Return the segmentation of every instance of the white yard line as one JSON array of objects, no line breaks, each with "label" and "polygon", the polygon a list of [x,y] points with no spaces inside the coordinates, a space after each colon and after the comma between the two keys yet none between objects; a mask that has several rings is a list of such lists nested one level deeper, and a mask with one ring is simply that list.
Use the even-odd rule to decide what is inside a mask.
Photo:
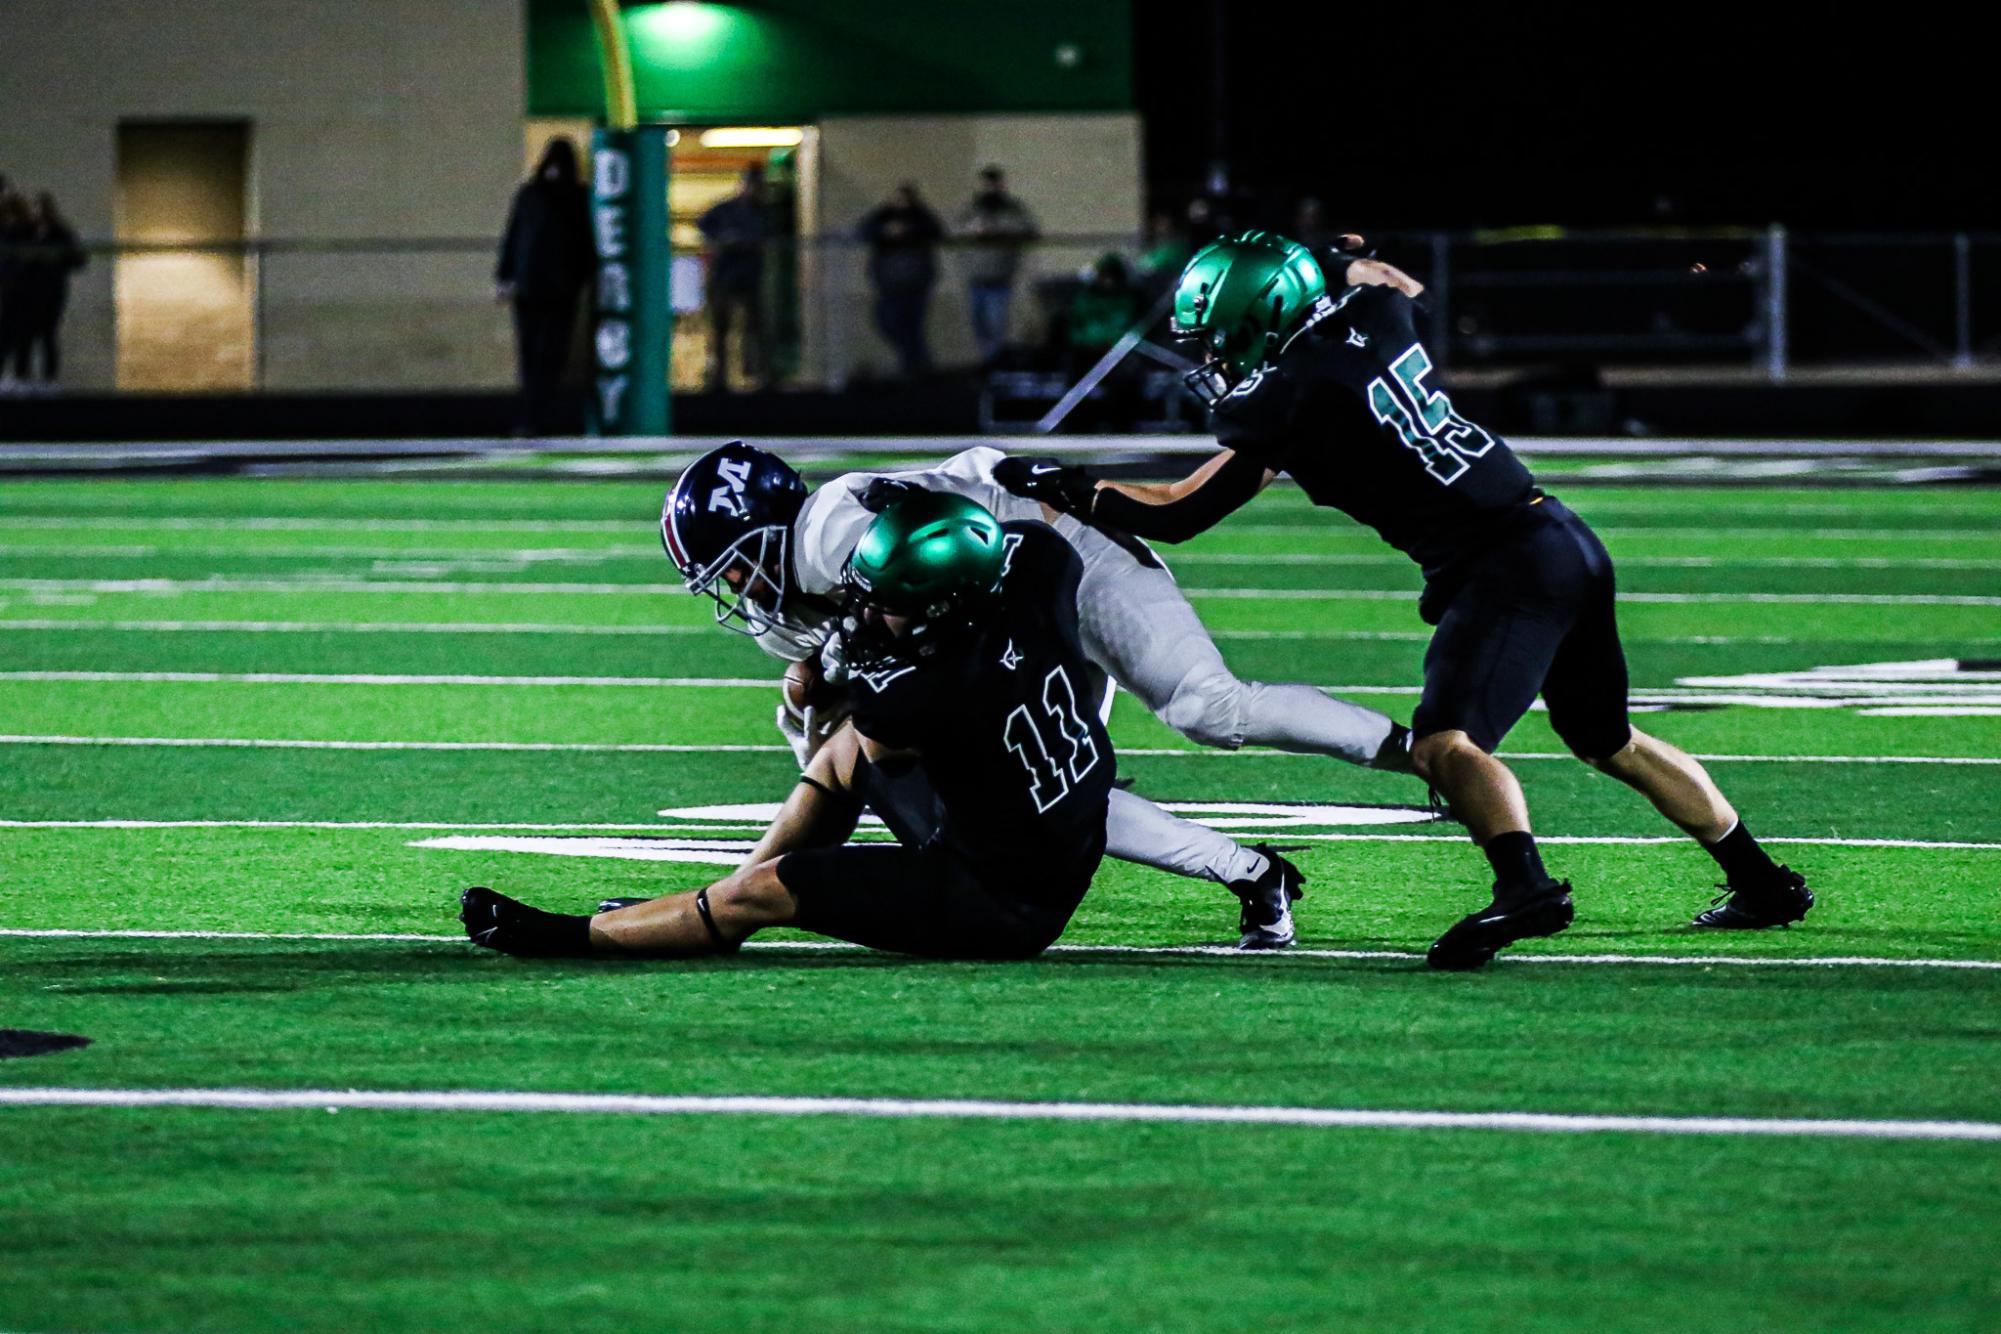
[{"label": "white yard line", "polygon": [[217,577],[195,580],[167,579],[46,579],[0,578],[0,589],[27,592],[135,593],[161,596],[203,592],[252,592],[286,594],[397,594],[420,593],[460,595],[511,593],[572,596],[657,595],[687,596],[681,583],[470,582],[449,580],[373,580],[342,576],[303,575],[293,578]]},{"label": "white yard line", "polygon": [[753,688],[770,690],[778,683],[775,678],[536,676],[492,676],[461,674],[286,673],[274,672],[229,672],[52,670],[48,671],[0,671],[0,681],[176,683],[197,684],[267,684],[508,686],[512,687]]},{"label": "white yard line", "polygon": [[0,1088],[0,1107],[187,1107],[263,1111],[336,1111],[340,1110],[628,1115],[827,1116],[871,1118],[1248,1125],[1338,1129],[1469,1130],[1555,1134],[1626,1134],[1950,1141],[2001,1141],[2001,1123],[1927,1120],[1879,1120],[1354,1109],[1278,1106],[772,1096],[715,1096],[450,1090],[106,1089]]},{"label": "white yard line", "polygon": [[[32,631],[178,633],[273,633],[448,634],[648,637],[709,634],[707,625],[633,625],[468,622],[376,622],[214,620],[40,619],[0,619],[0,633]],[[1211,630],[1211,637],[1220,640],[1296,640],[1428,642],[1433,632],[1426,630],[1305,629],[1279,630]],[[1639,636],[1625,634],[1626,641],[1671,644],[1732,645],[1741,644],[1784,645],[1814,641],[1789,635],[1717,635]],[[2001,644],[2001,636],[1953,640],[1959,646]]]},{"label": "white yard line", "polygon": [[[476,741],[367,740],[0,734],[0,745],[30,745],[271,749],[492,751],[614,753],[791,753],[784,744],[628,743],[586,743]],[[1699,753],[1694,757],[1705,762],[1940,765],[1947,766],[2001,766],[2001,757],[1932,756],[1759,755]],[[1216,748],[1160,747],[1119,747],[1118,754],[1129,757],[1219,759],[1308,759],[1324,761],[1325,757],[1253,748],[1232,751]],[[1560,752],[1502,752],[1499,757],[1507,760],[1576,762],[1574,756]]]},{"label": "white yard line", "polygon": [[[1903,968],[2001,972],[2001,960],[1851,956],[1775,956],[1509,953],[1498,958],[1500,964],[1695,967]],[[464,944],[463,934],[298,932],[51,928],[0,928],[0,938],[110,940],[189,940],[360,943]],[[1303,959],[1417,961],[1425,956],[1413,951],[1333,949],[1298,947],[1276,952],[1247,952],[1225,944],[1143,946],[1088,944],[1056,944],[1047,953],[1093,957],[1157,956],[1237,959],[1247,964]],[[834,940],[750,940],[742,948],[753,951],[806,952],[824,951],[868,953],[865,947]]]},{"label": "white yard line", "polygon": [[651,637],[710,633],[706,625],[578,625],[550,623],[438,622],[361,622],[209,620],[127,620],[99,621],[77,618],[0,620],[0,631],[56,631],[302,633],[513,634]]},{"label": "white yard line", "polygon": [[[629,535],[648,532],[655,520],[641,515],[629,520],[466,518],[370,518],[327,516],[240,516],[13,515],[0,513],[0,529],[83,529],[124,532],[167,531],[425,532],[622,533]],[[1793,517],[1764,510],[1730,514],[1729,536],[1772,536],[1786,540],[1873,541],[2001,540],[2001,526],[1942,529],[1921,526],[1926,514],[1914,513],[1912,526],[1890,528],[1825,526],[1806,528],[1784,523],[1760,523],[1764,517]],[[1336,537],[1374,546],[1375,535],[1330,518],[1306,505],[1270,506],[1266,508],[1299,516],[1296,523],[1233,523],[1221,531],[1226,536]],[[1592,525],[1605,538],[1639,540],[1652,537],[1719,541],[1719,529],[1712,526],[1641,526],[1613,524]],[[1953,517],[1982,518],[1984,514],[1960,510]]]},{"label": "white yard line", "polygon": [[[1755,568],[1887,570],[1891,569],[1994,570],[2001,555],[1993,559],[1937,557],[1692,556],[1658,556],[1619,554],[1614,557],[1616,566],[1701,569],[1739,567]],[[1372,553],[1235,553],[1171,552],[1168,557],[1170,565],[1218,565],[1332,567],[1410,567],[1410,559],[1398,552]],[[2001,534],[1996,534],[1997,546],[2001,546]]]},{"label": "white yard line", "polygon": [[[561,832],[630,833],[678,837],[763,827],[755,824],[721,822],[693,825],[594,823],[514,823],[272,820],[152,820],[114,817],[101,819],[49,820],[0,819],[0,829],[268,829]],[[1767,844],[1870,848],[2001,851],[2001,842],[1800,836],[1765,836],[1760,841]],[[1466,843],[1466,834],[1406,834],[1367,832],[1301,832],[1296,827],[1282,826],[1267,832],[1278,841],[1347,842]],[[1688,843],[1684,836],[1602,836],[1538,834],[1537,842],[1552,845],[1603,846],[1668,846]],[[1210,827],[1248,828],[1250,821],[1227,821]]]},{"label": "white yard line", "polygon": [[[1910,526],[1893,528],[1830,527],[1800,528],[1784,524],[1758,524],[1753,516],[1731,516],[1729,528],[1693,526],[1642,526],[1592,523],[1593,530],[1602,538],[1614,542],[1662,538],[1726,544],[1733,540],[1781,539],[1788,544],[1800,541],[1843,541],[1872,542],[2001,541],[2001,526],[1946,529],[1926,528],[1921,514],[1912,514]],[[1300,516],[1296,523],[1230,523],[1216,531],[1223,537],[1282,537],[1312,540],[1336,539],[1374,548],[1380,541],[1367,531],[1339,525],[1304,507],[1290,511]]]},{"label": "white yard line", "polygon": [[[386,687],[435,686],[490,688],[693,689],[770,690],[777,683],[769,677],[615,677],[611,676],[168,671],[27,670],[0,672],[0,682],[309,685]],[[1898,682],[1846,680],[1833,676],[1775,684],[1758,693],[1667,688],[1633,690],[1630,700],[1635,707],[1700,704],[1789,709],[1834,709],[1897,703],[1923,707],[1927,714],[1950,708],[1955,716],[1977,716],[1979,709],[2001,706],[2001,682],[1987,682],[1983,673],[1958,673],[1974,679],[1963,682]],[[1323,682],[1312,687],[1339,696],[1413,697],[1423,693],[1423,686]],[[1753,683],[1757,677],[1717,678],[1726,684]],[[1547,709],[1540,700],[1530,707],[1540,713]]]},{"label": "white yard line", "polygon": [[0,744],[198,748],[229,748],[382,751],[456,751],[625,753],[792,753],[785,744],[629,743],[583,743],[472,741],[346,740],[313,739],[109,737],[22,735],[0,735]]},{"label": "white yard line", "polygon": [[[0,559],[141,559],[180,558],[268,560],[356,560],[439,563],[452,567],[500,565],[597,564],[617,560],[660,560],[659,547],[638,545],[601,548],[501,548],[350,546],[242,547],[206,545],[76,545],[0,542]],[[1618,555],[1615,561],[1622,566],[1707,569],[1712,568],[1993,570],[1997,560],[1953,557],[1793,556],[1726,555]],[[1170,565],[1216,565],[1403,568],[1411,566],[1409,558],[1396,551],[1332,553],[1283,552],[1275,553],[1180,551],[1171,553]]]},{"label": "white yard line", "polygon": [[[1616,597],[1620,603],[1663,604],[1713,604],[1736,603],[1798,605],[1942,606],[2001,607],[2001,596],[1950,594],[1779,593],[1743,592],[1634,592],[1621,590]],[[1189,598],[1342,601],[1413,600],[1417,590],[1359,589],[1209,588],[1187,587],[1182,590]]]},{"label": "white yard line", "polygon": [[[332,559],[439,562],[453,564],[468,562],[503,562],[511,564],[562,563],[596,563],[624,559],[660,561],[663,557],[658,543],[596,548],[535,548],[425,547],[316,545],[242,546],[185,544],[121,545],[79,545],[0,542],[0,558],[157,558]],[[7,525],[0,519],[0,531]]]},{"label": "white yard line", "polygon": [[690,824],[568,822],[487,822],[212,819],[157,820],[118,818],[49,820],[0,819],[0,829],[95,829],[120,830],[171,829],[265,829],[540,832],[557,833],[624,833],[666,836],[696,836],[736,830],[762,830],[769,823],[719,821]]},{"label": "white yard line", "polygon": [[[460,596],[685,596],[682,585],[663,583],[580,583],[383,580],[311,577],[272,579],[219,577],[199,580],[151,579],[0,579],[0,589],[29,593],[143,594],[166,597],[191,593],[250,592],[289,595],[350,594]],[[1749,604],[2001,607],[2001,596],[1946,594],[1779,593],[1743,592],[1620,592],[1619,601],[1640,604]],[[1417,596],[1414,589],[1286,589],[1189,587],[1182,590],[1189,598],[1339,601],[1411,601]]]},{"label": "white yard line", "polygon": [[439,532],[632,533],[645,531],[651,523],[638,515],[632,520],[531,520],[496,518],[422,519],[361,518],[326,516],[180,516],[12,515],[0,513],[0,532],[8,528],[137,531],[156,529],[175,531],[239,530],[376,532]]}]

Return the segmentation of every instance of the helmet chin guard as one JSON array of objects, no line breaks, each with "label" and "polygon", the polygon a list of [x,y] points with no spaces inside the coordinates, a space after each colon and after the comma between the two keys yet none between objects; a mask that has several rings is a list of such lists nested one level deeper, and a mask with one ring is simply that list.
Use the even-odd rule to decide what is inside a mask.
[{"label": "helmet chin guard", "polygon": [[1199,366],[1183,375],[1182,384],[1207,407],[1213,407],[1232,392],[1234,385],[1227,372],[1226,366],[1220,362],[1210,362]]}]

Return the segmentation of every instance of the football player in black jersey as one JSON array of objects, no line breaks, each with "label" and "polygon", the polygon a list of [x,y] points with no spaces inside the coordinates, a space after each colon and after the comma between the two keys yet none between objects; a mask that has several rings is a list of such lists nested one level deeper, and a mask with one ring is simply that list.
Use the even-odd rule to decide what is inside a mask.
[{"label": "football player in black jersey", "polygon": [[1519,783],[1491,752],[1541,693],[1553,728],[1578,757],[1635,788],[1710,852],[1725,872],[1727,893],[1694,921],[1704,927],[1759,928],[1799,921],[1815,901],[1800,875],[1771,861],[1701,765],[1679,749],[1631,728],[1627,713],[1627,669],[1616,625],[1612,561],[1590,527],[1542,490],[1503,440],[1461,415],[1431,379],[1433,364],[1415,329],[1410,284],[1391,282],[1336,255],[1345,285],[1330,293],[1319,261],[1303,247],[1270,233],[1251,232],[1210,245],[1189,261],[1175,290],[1172,332],[1200,344],[1205,360],[1187,381],[1211,406],[1220,452],[1182,481],[1159,485],[1107,482],[1049,459],[1011,460],[995,473],[1010,489],[1145,538],[1177,543],[1208,529],[1286,472],[1315,504],[1343,510],[1412,558],[1425,572],[1419,614],[1436,629],[1424,660],[1424,694],[1412,721],[1415,768],[1443,794],[1493,864],[1494,902],[1448,929],[1427,954],[1434,968],[1477,969],[1514,940],[1560,932],[1573,918],[1569,887],[1544,871]]},{"label": "football player in black jersey", "polygon": [[[1103,724],[1081,701],[1087,668],[1074,612],[1081,560],[1043,523],[1002,523],[965,498],[906,485],[891,496],[849,558],[847,651],[852,667],[850,721],[816,753],[777,817],[739,870],[708,887],[589,916],[545,913],[480,886],[464,892],[461,917],[473,942],[518,955],[689,955],[732,951],[759,928],[788,925],[880,949],[937,957],[1026,959],[1057,939],[1082,898],[1104,853],[1107,804],[1116,762]],[[865,805],[884,820],[896,843],[847,843]]]}]

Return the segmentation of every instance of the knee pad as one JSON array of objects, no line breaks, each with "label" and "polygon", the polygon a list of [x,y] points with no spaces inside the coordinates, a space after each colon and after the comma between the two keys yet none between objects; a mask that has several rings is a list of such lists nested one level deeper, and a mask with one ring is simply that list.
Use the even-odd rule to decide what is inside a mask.
[{"label": "knee pad", "polygon": [[1242,745],[1244,737],[1244,683],[1229,673],[1213,673],[1182,681],[1160,712],[1161,719],[1178,732],[1198,744],[1235,750]]}]

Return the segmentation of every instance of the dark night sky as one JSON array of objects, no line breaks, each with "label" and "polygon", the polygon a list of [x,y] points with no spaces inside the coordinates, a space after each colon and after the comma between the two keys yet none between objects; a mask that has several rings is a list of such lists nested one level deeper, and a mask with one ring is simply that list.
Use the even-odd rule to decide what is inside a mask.
[{"label": "dark night sky", "polygon": [[[1315,193],[1341,225],[1375,228],[1530,224],[1781,223],[1800,229],[1974,228],[2001,224],[2001,190],[1992,183],[1995,71],[1957,12],[1915,7],[1859,18],[1832,6],[1537,4],[1457,7],[1254,4],[1228,0],[1228,145],[1234,185],[1283,201]],[[1201,181],[1209,154],[1211,0],[1134,0],[1137,93],[1147,124],[1148,171],[1157,203],[1183,200]]]}]

